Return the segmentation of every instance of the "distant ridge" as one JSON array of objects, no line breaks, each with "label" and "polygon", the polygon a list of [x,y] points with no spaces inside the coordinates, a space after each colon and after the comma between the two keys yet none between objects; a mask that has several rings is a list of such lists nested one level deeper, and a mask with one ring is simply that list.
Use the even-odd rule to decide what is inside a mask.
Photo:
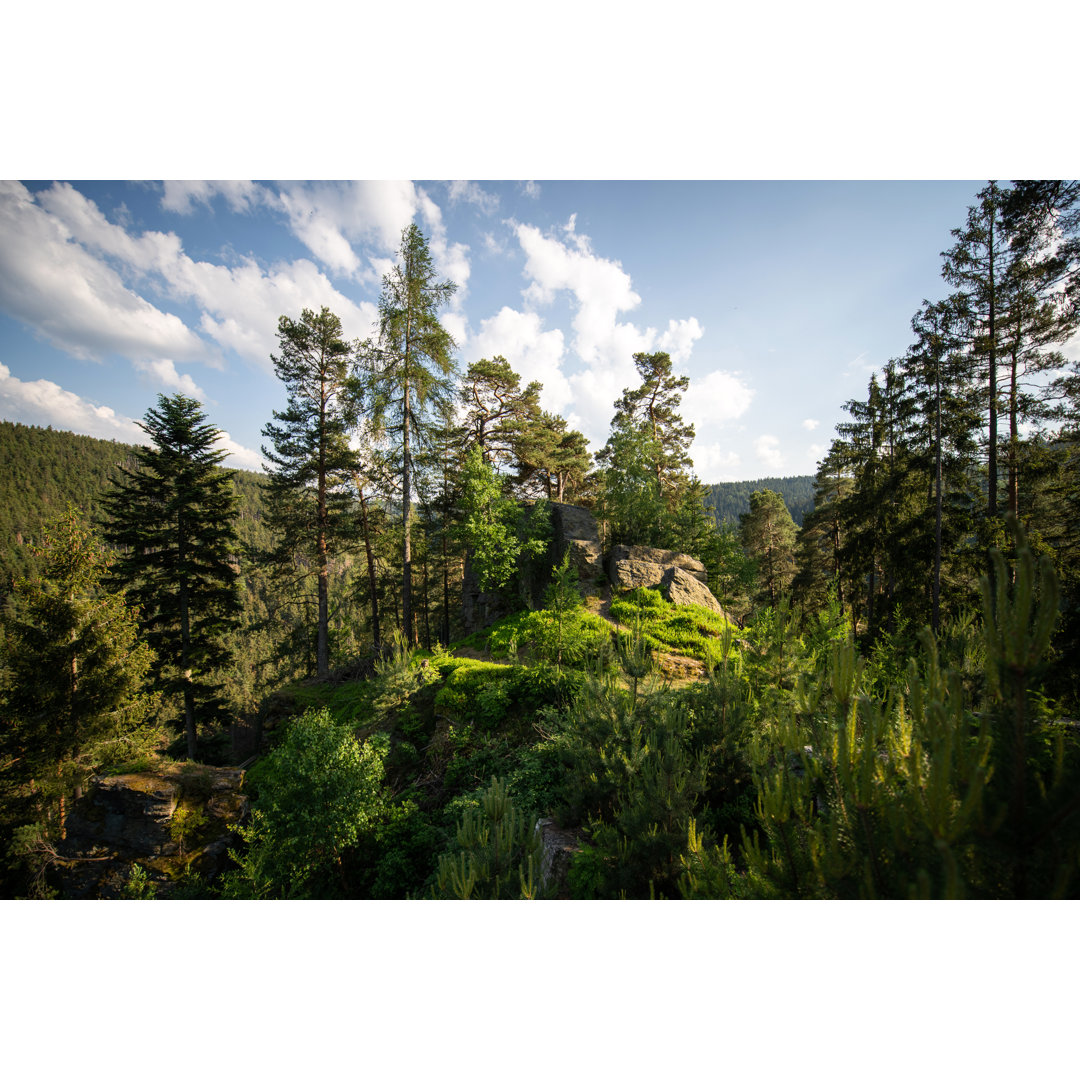
[{"label": "distant ridge", "polygon": [[[29,563],[29,544],[41,542],[41,523],[63,511],[68,501],[93,521],[104,513],[102,497],[120,466],[134,467],[136,446],[47,427],[32,426],[0,419],[0,600],[8,589],[12,577],[24,574]],[[236,472],[236,488],[241,504],[240,534],[243,541],[259,542],[263,474],[242,470],[230,470]]]},{"label": "distant ridge", "polygon": [[719,524],[731,523],[737,525],[740,514],[748,512],[750,496],[753,492],[766,489],[780,493],[796,525],[802,526],[804,517],[812,510],[814,497],[814,477],[810,475],[785,477],[768,477],[758,480],[725,482],[708,485],[704,502],[707,508],[712,509]]}]

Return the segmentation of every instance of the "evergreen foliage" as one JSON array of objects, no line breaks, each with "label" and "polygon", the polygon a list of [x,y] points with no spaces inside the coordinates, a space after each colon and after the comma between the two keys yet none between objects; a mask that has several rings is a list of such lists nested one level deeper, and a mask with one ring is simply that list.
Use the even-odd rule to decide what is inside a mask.
[{"label": "evergreen foliage", "polygon": [[403,230],[397,263],[384,277],[379,306],[379,335],[377,343],[365,342],[366,386],[375,430],[390,440],[392,469],[399,479],[398,491],[402,508],[402,620],[405,633],[413,643],[417,640],[414,614],[412,541],[415,453],[432,439],[435,430],[430,416],[444,413],[444,404],[453,396],[454,340],[438,320],[438,311],[451,300],[457,286],[449,280],[438,281],[426,239],[414,224]]},{"label": "evergreen foliage", "polygon": [[157,408],[148,411],[142,426],[153,445],[135,450],[137,470],[122,469],[104,503],[110,518],[105,527],[106,539],[121,551],[113,570],[113,579],[127,589],[139,609],[142,634],[157,656],[154,665],[155,686],[167,697],[179,697],[189,759],[197,757],[197,726],[220,722],[224,705],[220,695],[221,671],[229,662],[228,636],[238,624],[236,503],[230,474],[218,467],[225,451],[213,448],[221,432],[208,423],[198,401],[180,395],[159,397]]},{"label": "evergreen foliage", "polygon": [[349,486],[358,470],[358,456],[348,441],[355,414],[353,373],[354,347],[342,340],[340,319],[325,307],[317,314],[305,308],[297,322],[283,315],[278,324],[279,355],[272,357],[276,373],[288,390],[288,405],[261,432],[272,444],[262,450],[271,465],[267,492],[270,526],[278,536],[272,562],[280,578],[300,585],[311,572],[316,576],[317,612],[316,672],[322,677],[329,673],[329,589],[331,556],[352,543],[353,533]]}]

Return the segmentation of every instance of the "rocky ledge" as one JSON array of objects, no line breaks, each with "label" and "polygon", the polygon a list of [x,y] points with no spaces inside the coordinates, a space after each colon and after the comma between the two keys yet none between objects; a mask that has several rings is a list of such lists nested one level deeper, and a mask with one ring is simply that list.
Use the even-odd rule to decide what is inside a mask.
[{"label": "rocky ledge", "polygon": [[243,821],[249,800],[242,792],[244,770],[187,764],[171,764],[148,772],[91,778],[86,794],[77,799],[65,821],[65,838],[59,843],[53,870],[63,896],[70,899],[119,897],[135,863],[157,887],[158,896],[166,896],[188,867],[209,882],[231,865],[227,852],[234,839],[229,826]]}]

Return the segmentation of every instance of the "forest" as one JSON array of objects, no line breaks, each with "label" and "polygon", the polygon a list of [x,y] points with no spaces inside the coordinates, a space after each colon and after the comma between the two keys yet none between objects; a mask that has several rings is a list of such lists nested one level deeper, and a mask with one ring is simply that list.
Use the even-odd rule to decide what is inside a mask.
[{"label": "forest", "polygon": [[[110,855],[73,851],[66,835],[76,806],[108,782],[173,783],[180,793],[165,815],[170,857],[129,862],[107,895],[131,899],[1030,899],[1080,896],[1080,453],[1080,371],[1066,349],[1080,327],[1080,181],[988,182],[942,254],[942,293],[913,312],[908,351],[885,362],[847,413],[814,477],[708,486],[695,477],[681,404],[689,385],[663,351],[633,356],[639,381],[614,402],[608,440],[595,452],[500,355],[457,369],[453,340],[438,318],[456,287],[437,275],[424,233],[410,225],[382,286],[376,337],[348,342],[329,308],[281,314],[274,364],[288,401],[263,427],[265,476],[223,468],[217,427],[196,399],[161,395],[141,421],[148,443],[135,447],[9,423],[0,425],[3,638],[0,656],[0,858],[4,897],[68,898],[77,865]],[[676,602],[658,586],[621,587],[603,572],[573,564],[561,533],[565,506],[589,511],[606,561],[622,546],[697,560],[716,605]],[[240,771],[246,809],[218,835],[205,807],[214,782]],[[227,863],[211,873],[195,854],[220,840]],[[559,873],[544,842],[561,840]]]}]

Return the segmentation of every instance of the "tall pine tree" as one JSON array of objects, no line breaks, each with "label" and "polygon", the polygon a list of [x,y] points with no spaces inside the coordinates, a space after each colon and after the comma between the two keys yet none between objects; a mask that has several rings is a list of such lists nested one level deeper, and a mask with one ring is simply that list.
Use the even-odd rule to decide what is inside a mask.
[{"label": "tall pine tree", "polygon": [[351,489],[359,466],[358,455],[350,446],[349,438],[357,413],[353,364],[356,349],[342,338],[341,320],[324,306],[318,314],[304,308],[299,322],[282,315],[278,330],[280,354],[272,357],[277,374],[288,390],[287,409],[273,414],[276,423],[268,423],[261,433],[272,443],[262,451],[270,462],[268,487],[269,523],[279,539],[273,557],[278,573],[297,582],[311,574],[313,565],[317,581],[316,673],[323,678],[329,673],[329,570],[331,557],[354,542]]},{"label": "tall pine tree", "polygon": [[449,280],[438,280],[426,239],[416,225],[404,229],[397,264],[384,277],[379,306],[379,335],[377,343],[365,345],[372,417],[392,446],[402,508],[402,621],[410,643],[417,640],[414,622],[412,538],[416,454],[432,433],[432,415],[438,413],[440,404],[452,394],[454,340],[438,320],[438,311],[449,302],[457,286]]}]

